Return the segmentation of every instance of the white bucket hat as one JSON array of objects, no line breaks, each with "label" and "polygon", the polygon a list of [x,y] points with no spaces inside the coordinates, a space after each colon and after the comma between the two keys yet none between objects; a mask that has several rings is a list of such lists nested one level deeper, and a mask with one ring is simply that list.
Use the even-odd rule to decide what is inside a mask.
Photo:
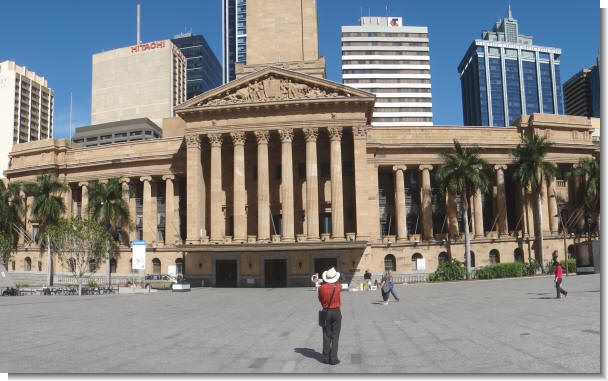
[{"label": "white bucket hat", "polygon": [[325,282],[329,283],[333,283],[337,282],[340,276],[340,273],[336,271],[334,267],[333,267],[328,270],[323,272],[322,277]]}]

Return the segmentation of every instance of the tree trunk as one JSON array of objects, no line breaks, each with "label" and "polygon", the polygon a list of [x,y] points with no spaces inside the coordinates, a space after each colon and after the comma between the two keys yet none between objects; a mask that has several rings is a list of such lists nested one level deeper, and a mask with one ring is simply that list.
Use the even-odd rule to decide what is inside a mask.
[{"label": "tree trunk", "polygon": [[537,192],[537,198],[538,220],[538,227],[537,242],[536,249],[541,260],[541,270],[544,274],[545,270],[545,264],[543,243],[544,239],[543,232],[543,228],[542,213],[543,215],[542,206],[542,201],[540,188]]},{"label": "tree trunk", "polygon": [[464,214],[463,214],[465,229],[464,233],[465,237],[465,253],[466,263],[467,275],[467,279],[470,279],[471,271],[470,239],[469,226],[468,210],[469,208],[468,203],[466,197],[466,193],[463,198],[463,204]]}]

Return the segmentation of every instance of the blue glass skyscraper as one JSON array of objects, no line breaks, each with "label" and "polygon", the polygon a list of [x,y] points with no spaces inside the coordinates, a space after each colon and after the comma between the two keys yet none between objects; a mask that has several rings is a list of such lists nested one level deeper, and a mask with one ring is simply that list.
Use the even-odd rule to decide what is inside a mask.
[{"label": "blue glass skyscraper", "polygon": [[203,35],[194,35],[190,32],[177,35],[171,40],[180,50],[187,60],[187,100],[204,92],[219,86],[222,84],[222,66],[205,39]]},{"label": "blue glass skyscraper", "polygon": [[235,69],[235,62],[239,62],[246,65],[246,50],[247,30],[246,23],[247,7],[246,0],[222,0],[222,17],[223,22],[222,26],[223,34],[222,41],[223,57],[223,83],[230,82],[236,78]]},{"label": "blue glass skyscraper", "polygon": [[461,80],[463,119],[463,125],[486,126],[509,126],[521,115],[535,113],[564,114],[563,98],[560,74],[560,61],[561,49],[532,45],[532,36],[519,34],[517,20],[513,18],[509,6],[508,17],[498,21],[491,31],[482,30],[482,38],[473,41],[458,67]]}]

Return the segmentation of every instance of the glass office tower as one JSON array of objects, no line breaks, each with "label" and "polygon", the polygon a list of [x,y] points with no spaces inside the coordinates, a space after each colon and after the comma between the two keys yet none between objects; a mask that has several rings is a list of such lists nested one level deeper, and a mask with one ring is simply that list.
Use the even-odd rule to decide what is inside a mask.
[{"label": "glass office tower", "polygon": [[180,50],[187,60],[187,100],[204,92],[219,86],[222,84],[222,69],[219,61],[208,44],[205,38],[201,35],[194,35],[190,32],[177,35],[171,40]]},{"label": "glass office tower", "polygon": [[222,43],[223,55],[223,83],[229,82],[235,79],[235,62],[241,62],[244,66],[246,63],[246,44],[247,34],[246,21],[247,7],[246,0],[223,0],[222,5],[222,22],[223,38]]},{"label": "glass office tower", "polygon": [[521,115],[535,113],[564,114],[563,98],[560,75],[560,61],[561,49],[532,45],[532,36],[519,34],[517,20],[513,18],[509,7],[508,17],[498,21],[491,31],[482,31],[482,39],[476,39],[470,46],[458,67],[461,80],[463,119],[463,125],[486,126],[509,126]]}]

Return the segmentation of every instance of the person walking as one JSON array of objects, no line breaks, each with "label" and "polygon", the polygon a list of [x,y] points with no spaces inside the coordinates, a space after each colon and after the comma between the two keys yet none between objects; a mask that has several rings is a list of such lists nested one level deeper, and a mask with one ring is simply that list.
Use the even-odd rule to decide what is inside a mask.
[{"label": "person walking", "polygon": [[371,277],[372,275],[368,268],[364,274],[364,279],[366,282],[367,286],[367,290],[371,290]]},{"label": "person walking", "polygon": [[391,269],[389,270],[383,275],[382,279],[381,286],[380,284],[383,300],[383,304],[387,306],[388,302],[389,294],[392,294],[396,301],[399,302],[399,298],[395,293],[393,288],[394,284],[393,278]]},{"label": "person walking", "polygon": [[339,335],[340,337],[342,315],[340,310],[341,304],[340,296],[342,287],[339,281],[340,273],[336,271],[334,267],[322,273],[323,284],[318,287],[318,298],[323,308],[326,312],[325,324],[323,326],[323,348],[322,352],[323,358],[323,363],[327,364],[336,365],[340,363],[338,357]]},{"label": "person walking", "polygon": [[555,269],[555,276],[554,281],[556,289],[556,294],[557,292],[556,298],[561,298],[561,294],[563,294],[565,298],[566,297],[568,292],[561,287],[562,281],[562,273],[563,271],[561,266],[559,262],[558,261],[554,261]]}]

